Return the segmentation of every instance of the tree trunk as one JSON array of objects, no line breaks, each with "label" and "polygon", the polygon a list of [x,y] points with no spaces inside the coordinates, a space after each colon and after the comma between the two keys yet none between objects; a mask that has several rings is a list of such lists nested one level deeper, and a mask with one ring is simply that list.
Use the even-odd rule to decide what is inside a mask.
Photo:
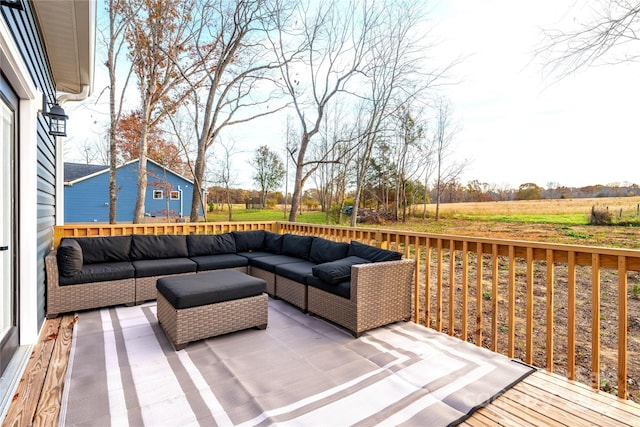
[{"label": "tree trunk", "polygon": [[144,219],[145,209],[145,202],[147,186],[147,140],[148,118],[145,118],[142,126],[140,139],[139,152],[138,184],[137,191],[136,204],[134,210],[134,214],[133,223],[142,223]]},{"label": "tree trunk", "polygon": [[202,203],[202,184],[205,172],[205,142],[199,142],[198,147],[198,153],[195,164],[194,171],[194,185],[192,195],[192,202],[190,216],[190,222],[197,222],[199,218],[198,217],[199,208]]}]

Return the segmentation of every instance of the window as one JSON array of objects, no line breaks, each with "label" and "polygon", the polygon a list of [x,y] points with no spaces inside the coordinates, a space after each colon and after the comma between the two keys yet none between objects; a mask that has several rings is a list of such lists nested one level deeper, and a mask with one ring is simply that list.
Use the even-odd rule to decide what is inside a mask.
[{"label": "window", "polygon": [[170,191],[170,200],[179,200],[180,198],[179,191]]},{"label": "window", "polygon": [[153,190],[153,199],[163,199],[163,191],[161,190]]}]

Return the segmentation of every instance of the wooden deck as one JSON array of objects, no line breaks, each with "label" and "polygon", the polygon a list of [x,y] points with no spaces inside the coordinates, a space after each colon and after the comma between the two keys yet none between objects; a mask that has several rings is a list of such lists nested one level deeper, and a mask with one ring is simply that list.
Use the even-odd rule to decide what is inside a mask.
[{"label": "wooden deck", "polygon": [[[640,426],[640,405],[628,400],[623,400],[605,392],[597,392],[587,386],[544,371],[538,371],[508,391],[489,405],[477,411],[461,425],[468,426]],[[75,320],[71,314],[60,318],[46,321],[42,334],[32,353],[23,377],[2,426],[51,426],[57,424]]]}]

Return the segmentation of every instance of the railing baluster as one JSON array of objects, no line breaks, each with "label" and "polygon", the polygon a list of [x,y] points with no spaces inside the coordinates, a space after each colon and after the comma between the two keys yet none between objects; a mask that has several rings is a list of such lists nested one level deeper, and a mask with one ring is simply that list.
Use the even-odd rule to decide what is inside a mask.
[{"label": "railing baluster", "polygon": [[415,250],[414,257],[415,261],[414,280],[414,322],[419,324],[420,312],[420,280],[421,258],[421,238],[416,237],[415,244]]},{"label": "railing baluster", "polygon": [[534,302],[533,284],[534,280],[533,248],[529,247],[526,250],[527,259],[526,260],[527,267],[526,284],[526,292],[527,296],[526,307],[526,353],[525,362],[529,364],[533,364],[533,324]]},{"label": "railing baluster", "polygon": [[499,264],[498,245],[494,243],[492,246],[492,283],[491,304],[492,308],[491,329],[492,350],[498,352],[498,302]]},{"label": "railing baluster", "polygon": [[515,278],[516,274],[515,261],[515,248],[513,245],[509,245],[508,252],[508,271],[509,275],[508,284],[508,319],[507,323],[508,333],[508,346],[507,357],[513,358],[515,354]]},{"label": "railing baluster", "polygon": [[551,249],[546,249],[546,321],[547,325],[546,332],[546,368],[549,372],[553,372],[553,367],[554,361],[553,357],[554,353],[554,284],[555,280],[554,269],[554,251]]},{"label": "railing baluster", "polygon": [[618,323],[618,371],[617,375],[618,381],[618,397],[625,399],[627,398],[627,336],[628,318],[627,283],[627,262],[625,256],[618,256],[618,304],[619,308]]},{"label": "railing baluster", "polygon": [[430,327],[430,306],[431,302],[430,289],[431,261],[431,239],[427,236],[425,247],[426,245],[425,252],[425,304],[424,323],[426,327]]},{"label": "railing baluster", "polygon": [[476,273],[476,322],[476,346],[482,346],[482,332],[483,310],[483,249],[482,242],[477,242],[476,246],[477,250]]},{"label": "railing baluster", "polygon": [[568,256],[568,281],[567,285],[568,303],[568,335],[567,339],[568,343],[567,354],[567,369],[568,373],[567,377],[572,380],[575,380],[575,354],[576,320],[576,262],[575,264],[576,255],[574,251],[569,251]]},{"label": "railing baluster", "polygon": [[436,296],[437,302],[436,307],[437,311],[436,316],[436,329],[438,332],[442,331],[442,318],[443,314],[442,312],[443,306],[442,302],[443,298],[443,282],[442,284],[443,276],[443,248],[442,239],[437,239],[437,289]]},{"label": "railing baluster", "polygon": [[469,259],[468,246],[468,242],[463,240],[462,255],[462,300],[462,334],[461,338],[464,342],[468,340],[468,330],[467,332],[468,324],[468,263]]},{"label": "railing baluster", "polygon": [[597,254],[592,254],[592,265],[591,269],[592,281],[592,355],[591,382],[591,387],[598,390],[600,386],[600,308],[600,256]]},{"label": "railing baluster", "polygon": [[455,289],[456,285],[455,274],[455,263],[456,257],[455,244],[454,240],[450,240],[449,243],[449,311],[449,319],[448,321],[449,335],[453,336],[455,332],[455,324],[454,320],[455,316]]}]

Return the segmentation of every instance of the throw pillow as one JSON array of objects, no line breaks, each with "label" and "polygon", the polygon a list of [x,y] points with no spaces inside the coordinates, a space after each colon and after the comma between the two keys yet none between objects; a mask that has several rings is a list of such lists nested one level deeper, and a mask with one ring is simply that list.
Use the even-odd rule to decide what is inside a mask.
[{"label": "throw pillow", "polygon": [[75,239],[63,238],[58,247],[56,255],[58,264],[58,268],[61,275],[67,277],[71,277],[80,273],[83,263],[83,256],[81,247]]}]

